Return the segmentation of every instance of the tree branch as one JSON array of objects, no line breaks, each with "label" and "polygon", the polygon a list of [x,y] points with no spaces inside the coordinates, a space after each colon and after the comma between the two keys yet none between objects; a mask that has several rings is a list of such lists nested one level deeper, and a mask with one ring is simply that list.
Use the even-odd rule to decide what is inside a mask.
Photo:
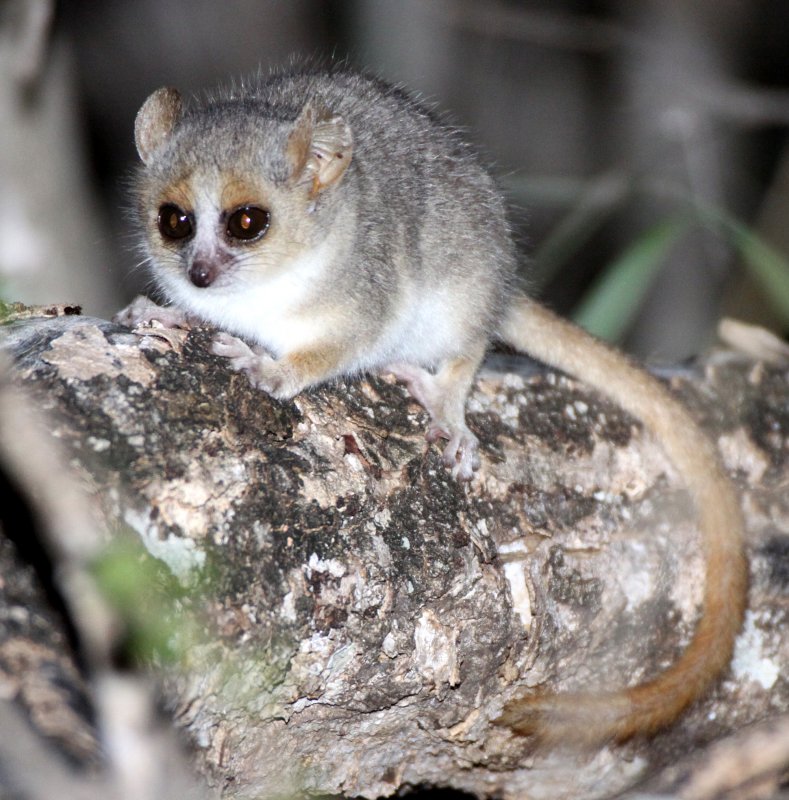
[{"label": "tree branch", "polygon": [[786,383],[784,369],[725,354],[669,380],[717,442],[725,463],[742,490],[752,562],[751,608],[732,668],[715,690],[670,730],[652,740],[590,752],[542,751],[490,723],[507,699],[524,691],[613,688],[644,679],[673,662],[693,631],[704,571],[686,497],[659,449],[624,412],[564,377],[500,358],[483,371],[469,402],[469,424],[481,439],[483,468],[469,487],[453,483],[440,463],[439,449],[423,440],[424,414],[395,383],[377,377],[319,388],[282,404],[270,399],[208,352],[209,331],[149,330],[143,336],[99,320],[64,317],[21,321],[6,327],[6,346],[15,354],[17,380],[55,419],[52,430],[110,526],[130,528],[179,583],[175,606],[194,621],[174,634],[181,660],[164,670],[164,691],[174,718],[191,737],[202,771],[231,798],[290,791],[375,797],[418,785],[451,786],[482,796],[602,797],[665,780],[679,753],[701,752],[707,742],[789,706],[785,680],[789,656],[783,644],[789,503],[786,487]]}]

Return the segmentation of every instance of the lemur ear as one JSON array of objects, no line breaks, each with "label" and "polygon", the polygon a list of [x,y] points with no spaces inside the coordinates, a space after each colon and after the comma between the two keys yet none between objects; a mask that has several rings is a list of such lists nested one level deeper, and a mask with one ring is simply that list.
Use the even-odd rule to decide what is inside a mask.
[{"label": "lemur ear", "polygon": [[317,112],[311,104],[307,104],[295,122],[287,143],[287,156],[292,167],[292,180],[299,183],[306,182],[310,183],[310,193],[313,198],[326,188],[339,182],[351,161],[353,146],[351,129],[342,117],[326,110]]},{"label": "lemur ear", "polygon": [[164,87],[156,90],[148,97],[136,115],[135,124],[135,142],[138,153],[144,164],[148,165],[154,152],[160,148],[170,136],[177,125],[182,116],[183,106],[180,93],[176,89]]}]

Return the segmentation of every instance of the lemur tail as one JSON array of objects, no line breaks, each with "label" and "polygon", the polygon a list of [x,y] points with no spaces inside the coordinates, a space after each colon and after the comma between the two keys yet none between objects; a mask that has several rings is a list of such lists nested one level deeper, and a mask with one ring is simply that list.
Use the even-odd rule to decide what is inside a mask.
[{"label": "lemur tail", "polygon": [[743,541],[743,519],[735,489],[723,472],[714,447],[680,403],[656,380],[613,349],[524,296],[514,301],[500,333],[502,341],[590,384],[640,420],[662,446],[692,495],[701,533],[706,572],[702,611],[694,636],[684,653],[672,666],[649,681],[622,691],[575,694],[548,694],[524,697],[509,703],[497,722],[521,734],[535,734],[542,740],[587,744],[611,739],[621,741],[640,734],[651,734],[673,722],[686,707],[698,698],[728,665],[744,617],[748,570]]}]

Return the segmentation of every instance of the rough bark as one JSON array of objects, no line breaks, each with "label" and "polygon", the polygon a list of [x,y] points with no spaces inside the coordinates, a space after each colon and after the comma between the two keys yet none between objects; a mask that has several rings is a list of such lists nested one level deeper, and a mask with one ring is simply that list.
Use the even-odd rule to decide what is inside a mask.
[{"label": "rough bark", "polygon": [[[179,583],[176,606],[190,621],[173,635],[177,662],[160,670],[168,707],[192,742],[201,770],[230,798],[306,793],[374,797],[416,786],[453,786],[486,797],[605,797],[636,787],[668,793],[686,785],[708,742],[789,709],[789,648],[784,635],[789,577],[789,519],[786,369],[722,354],[669,380],[718,444],[723,460],[742,492],[752,570],[750,609],[730,672],[677,725],[654,739],[588,752],[540,749],[490,723],[507,699],[529,689],[611,688],[646,678],[675,659],[693,631],[704,575],[686,495],[659,449],[624,412],[564,376],[525,367],[523,361],[499,358],[483,371],[469,401],[469,423],[482,442],[482,469],[470,485],[456,485],[445,472],[436,446],[424,442],[425,416],[401,387],[384,378],[359,379],[322,387],[282,404],[257,391],[208,351],[209,331],[152,330],[141,336],[104,321],[72,316],[16,321],[3,334],[16,362],[16,380],[53,418],[52,431],[110,527],[131,529]],[[773,786],[780,781],[781,757],[771,760]]]}]

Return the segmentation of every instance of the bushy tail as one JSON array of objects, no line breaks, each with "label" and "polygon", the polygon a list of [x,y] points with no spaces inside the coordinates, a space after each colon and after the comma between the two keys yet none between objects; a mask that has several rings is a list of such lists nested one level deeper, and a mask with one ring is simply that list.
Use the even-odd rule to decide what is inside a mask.
[{"label": "bushy tail", "polygon": [[523,734],[535,734],[544,741],[590,743],[611,739],[621,741],[638,734],[650,734],[667,725],[704,692],[729,663],[745,610],[748,571],[743,542],[743,520],[735,489],[723,471],[714,448],[681,404],[655,379],[613,349],[524,296],[514,302],[502,328],[501,338],[513,347],[583,380],[610,398],[642,422],[662,446],[693,497],[701,533],[706,572],[702,614],[691,642],[677,662],[648,682],[618,692],[542,695],[512,701],[497,722]]}]

